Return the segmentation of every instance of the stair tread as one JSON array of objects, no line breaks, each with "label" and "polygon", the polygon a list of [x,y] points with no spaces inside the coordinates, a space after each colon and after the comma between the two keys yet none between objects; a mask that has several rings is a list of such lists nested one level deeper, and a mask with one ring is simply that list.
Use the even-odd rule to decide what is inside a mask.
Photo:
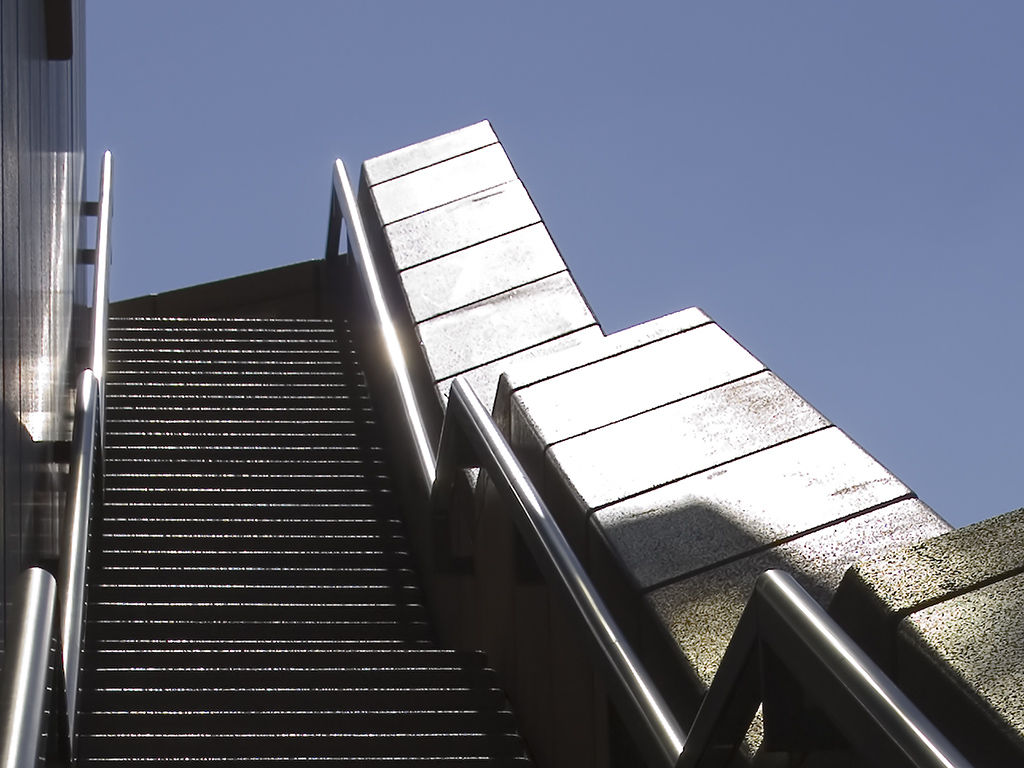
[{"label": "stair tread", "polygon": [[528,765],[508,704],[483,654],[437,648],[409,553],[381,435],[348,326],[331,321],[152,317],[110,319],[104,506],[94,523],[79,760],[97,765],[194,761],[255,765],[303,762],[357,766],[407,762],[419,766]]}]

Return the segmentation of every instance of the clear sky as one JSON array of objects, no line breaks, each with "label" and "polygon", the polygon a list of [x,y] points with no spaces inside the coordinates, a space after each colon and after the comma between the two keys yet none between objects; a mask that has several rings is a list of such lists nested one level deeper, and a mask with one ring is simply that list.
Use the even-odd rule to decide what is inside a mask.
[{"label": "clear sky", "polygon": [[91,190],[102,149],[115,151],[114,299],[130,297],[323,256],[332,160],[340,155],[355,175],[362,160],[486,118],[491,121],[607,333],[689,306],[700,306],[820,410],[843,428],[953,524],[960,525],[1024,506],[1024,359],[1020,337],[1024,324],[1024,3],[1014,2],[614,2],[381,2],[222,0],[87,0],[88,159]]}]

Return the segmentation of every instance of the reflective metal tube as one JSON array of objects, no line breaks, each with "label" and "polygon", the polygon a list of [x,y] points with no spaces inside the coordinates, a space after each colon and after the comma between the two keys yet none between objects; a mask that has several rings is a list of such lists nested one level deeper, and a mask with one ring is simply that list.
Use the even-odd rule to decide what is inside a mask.
[{"label": "reflective metal tube", "polygon": [[69,477],[69,486],[65,514],[65,526],[59,576],[62,614],[61,619],[62,652],[66,684],[68,732],[73,747],[76,731],[78,683],[81,651],[84,634],[86,573],[90,514],[93,495],[93,478],[98,420],[99,384],[93,372],[87,368],[79,377]]},{"label": "reflective metal tube", "polygon": [[[401,406],[404,412],[404,422],[408,427],[425,493],[428,497],[435,478],[435,453],[427,432],[424,420],[416,399],[409,371],[396,329],[387,304],[365,230],[343,161],[339,159],[335,162],[333,181],[333,199],[340,207],[343,219],[347,223],[349,244],[370,303],[375,322],[381,333],[381,341],[390,362],[390,371],[394,376]],[[332,204],[332,218],[328,241],[336,245],[339,238],[341,221],[334,218]]]},{"label": "reflective metal tube", "polygon": [[833,683],[849,701],[843,703],[838,696],[830,697],[836,710],[834,722],[854,743],[871,745],[887,742],[912,765],[924,768],[949,768],[970,766],[968,762],[948,740],[800,586],[788,573],[769,570],[758,578],[753,599],[759,602],[758,630],[762,639],[776,654],[790,662],[788,666],[799,674],[809,691]]},{"label": "reflective metal tube", "polygon": [[94,311],[92,341],[91,369],[102,384],[104,380],[106,365],[107,331],[109,276],[109,265],[111,257],[110,229],[112,214],[112,156],[109,150],[104,153],[101,166],[95,256],[94,290],[93,307]]},{"label": "reflective metal tube", "polygon": [[547,584],[570,606],[569,614],[584,625],[584,636],[592,645],[608,674],[604,679],[620,708],[621,715],[644,732],[639,744],[653,764],[668,767],[675,766],[687,737],[633,650],[505,439],[475,394],[464,382],[457,378],[452,383],[445,420],[455,419],[489,477],[507,504],[519,529],[547,578]]},{"label": "reflective metal tube", "polygon": [[49,573],[39,568],[30,568],[22,573],[16,586],[15,605],[15,618],[10,631],[12,643],[5,653],[5,670],[0,696],[0,768],[36,768],[41,751],[44,716],[47,702],[50,655],[56,608],[56,583]]}]

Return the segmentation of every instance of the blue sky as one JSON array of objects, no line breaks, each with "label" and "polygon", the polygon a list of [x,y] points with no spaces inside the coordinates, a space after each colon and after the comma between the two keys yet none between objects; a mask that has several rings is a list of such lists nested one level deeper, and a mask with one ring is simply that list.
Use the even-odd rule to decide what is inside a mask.
[{"label": "blue sky", "polygon": [[332,160],[340,155],[355,174],[362,160],[486,118],[491,121],[607,333],[689,306],[700,306],[833,421],[840,425],[952,523],[959,525],[1024,506],[1022,362],[1024,232],[1024,5],[1017,2],[700,3],[427,3],[87,0],[88,160],[92,186],[102,149],[116,153],[114,299],[173,288],[322,256]]}]

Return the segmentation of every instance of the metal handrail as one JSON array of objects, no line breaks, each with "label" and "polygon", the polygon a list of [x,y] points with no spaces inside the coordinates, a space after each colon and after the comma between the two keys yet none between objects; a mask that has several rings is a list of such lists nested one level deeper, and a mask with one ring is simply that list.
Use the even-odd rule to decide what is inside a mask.
[{"label": "metal handrail", "polygon": [[434,488],[433,505],[436,509],[449,497],[459,456],[467,456],[463,446],[467,446],[476,460],[473,464],[486,470],[490,481],[498,490],[550,587],[569,609],[568,613],[579,626],[596,659],[611,694],[651,765],[668,767],[676,764],[687,736],[618,625],[542,499],[498,428],[474,392],[460,378],[452,382],[442,432],[438,466],[438,480]]},{"label": "metal handrail", "polygon": [[69,485],[64,513],[64,534],[57,580],[40,568],[30,568],[23,574],[19,588],[19,619],[11,629],[12,651],[5,660],[0,696],[0,709],[4,714],[0,736],[0,768],[32,768],[37,765],[41,747],[42,718],[47,702],[46,686],[50,678],[51,641],[60,611],[58,640],[61,663],[55,665],[59,680],[52,687],[50,703],[57,709],[57,717],[64,717],[48,735],[62,740],[55,752],[72,759],[76,732],[80,661],[85,628],[85,597],[89,528],[93,504],[96,455],[102,456],[103,436],[103,397],[109,293],[110,227],[112,212],[112,156],[108,150],[103,157],[100,175],[100,197],[95,209],[97,217],[90,366],[79,375],[69,465]]},{"label": "metal handrail", "polygon": [[89,531],[94,490],[94,465],[98,447],[100,383],[92,370],[87,369],[79,376],[69,477],[70,483],[65,510],[65,523],[63,549],[58,578],[61,598],[61,643],[63,667],[65,671],[67,730],[71,748],[75,743],[81,651],[84,643],[85,621],[85,596]]},{"label": "metal handrail", "polygon": [[900,763],[922,768],[969,768],[969,763],[877,666],[787,573],[767,571],[758,581],[710,689],[688,733],[679,724],[623,634],[501,432],[473,391],[458,377],[452,382],[436,462],[370,248],[342,160],[335,165],[327,256],[337,256],[343,217],[348,226],[350,247],[382,337],[434,514],[441,517],[459,468],[483,466],[505,502],[550,586],[563,600],[597,658],[598,666],[621,713],[647,759],[660,768],[679,768],[722,763],[741,743],[762,699],[762,649],[774,655],[816,699],[848,739],[883,764]]},{"label": "metal handrail", "polygon": [[695,768],[715,759],[710,752],[741,743],[759,705],[764,701],[767,733],[771,699],[761,693],[764,666],[779,663],[826,713],[838,732],[876,765],[910,765],[919,768],[968,768],[971,764],[789,574],[771,569],[760,576],[693,725],[678,768]]},{"label": "metal handrail", "polygon": [[107,342],[106,334],[109,308],[109,266],[111,258],[111,244],[110,229],[113,212],[112,179],[112,155],[109,150],[104,153],[101,164],[97,224],[94,288],[91,368],[102,386],[105,377]]},{"label": "metal handrail", "polygon": [[51,574],[35,566],[22,573],[15,588],[14,619],[9,631],[11,642],[6,654],[3,679],[0,685],[0,704],[2,711],[0,722],[0,768],[33,768],[38,765],[51,674],[50,659],[57,599],[56,585]]},{"label": "metal handrail", "polygon": [[61,625],[62,657],[65,674],[69,745],[72,753],[76,737],[78,690],[81,651],[85,632],[85,599],[89,530],[94,494],[95,463],[98,454],[102,462],[105,432],[103,412],[109,302],[109,266],[111,259],[110,227],[112,216],[112,154],[107,150],[103,155],[100,176],[93,297],[91,366],[81,373],[78,384],[69,478],[70,484],[65,511],[65,532],[58,580],[61,598]]},{"label": "metal handrail", "polygon": [[334,167],[330,218],[328,232],[327,254],[329,258],[337,257],[342,225],[347,224],[349,247],[368,298],[375,325],[381,335],[380,340],[389,361],[388,371],[393,377],[404,417],[402,424],[407,427],[414,450],[419,478],[428,496],[435,477],[436,459],[421,410],[416,399],[411,377],[395,324],[384,296],[384,292],[365,230],[343,161],[338,158]]}]

